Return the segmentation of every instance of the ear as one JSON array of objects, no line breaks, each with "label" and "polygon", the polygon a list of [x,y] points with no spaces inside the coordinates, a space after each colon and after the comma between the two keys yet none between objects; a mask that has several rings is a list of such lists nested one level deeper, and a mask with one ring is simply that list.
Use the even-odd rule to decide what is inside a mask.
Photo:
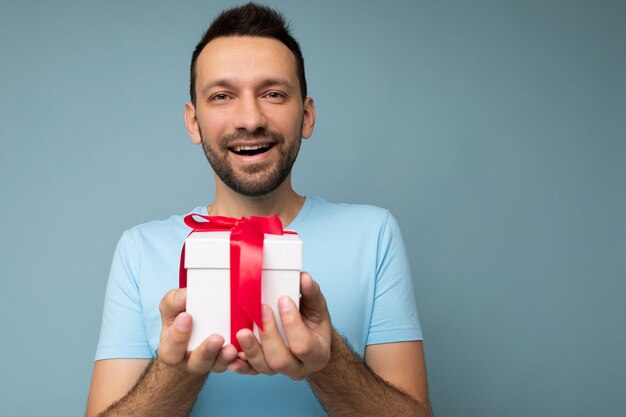
[{"label": "ear", "polygon": [[201,144],[201,137],[197,120],[195,106],[190,102],[185,103],[185,104],[185,115],[184,113],[186,127],[189,135],[191,139],[194,144]]},{"label": "ear", "polygon": [[302,138],[307,139],[312,135],[314,128],[316,116],[314,101],[312,97],[307,97],[304,101],[304,105],[302,127]]}]

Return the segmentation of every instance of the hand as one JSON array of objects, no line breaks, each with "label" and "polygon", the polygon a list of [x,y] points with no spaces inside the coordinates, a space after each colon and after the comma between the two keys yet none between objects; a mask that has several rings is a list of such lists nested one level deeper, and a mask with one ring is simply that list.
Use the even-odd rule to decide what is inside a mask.
[{"label": "hand", "polygon": [[192,323],[192,318],[190,314],[185,312],[186,302],[186,288],[170,290],[162,299],[159,307],[162,320],[162,328],[157,359],[168,366],[185,369],[189,373],[201,375],[210,372],[222,372],[226,370],[227,366],[237,358],[237,350],[231,344],[224,346],[224,337],[214,334],[205,339],[192,353],[187,351],[188,343],[191,335]]},{"label": "hand", "polygon": [[319,371],[325,367],[330,359],[331,323],[326,301],[318,286],[307,272],[300,275],[301,296],[299,313],[292,299],[285,296],[280,298],[278,304],[280,316],[289,346],[286,346],[278,330],[272,310],[269,306],[263,304],[263,324],[264,330],[261,334],[261,344],[249,329],[241,329],[236,336],[244,352],[239,353],[238,358],[228,366],[229,370],[239,373],[252,375],[260,373],[272,375],[278,373],[284,374],[295,380],[300,380],[308,376],[312,372]]}]

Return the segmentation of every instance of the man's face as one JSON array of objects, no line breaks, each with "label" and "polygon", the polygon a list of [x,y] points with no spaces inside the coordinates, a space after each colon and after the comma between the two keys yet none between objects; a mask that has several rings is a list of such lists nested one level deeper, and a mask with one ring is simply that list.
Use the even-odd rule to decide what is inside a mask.
[{"label": "man's face", "polygon": [[190,135],[195,143],[202,143],[206,156],[220,180],[233,190],[243,195],[252,196],[266,195],[280,186],[289,175],[298,153],[302,136],[307,139],[312,133],[315,115],[312,99],[308,98],[303,102],[300,91],[294,56],[286,46],[275,39],[255,37],[221,37],[213,40],[207,44],[199,56],[196,65],[196,105],[188,103],[186,109],[186,121]]}]

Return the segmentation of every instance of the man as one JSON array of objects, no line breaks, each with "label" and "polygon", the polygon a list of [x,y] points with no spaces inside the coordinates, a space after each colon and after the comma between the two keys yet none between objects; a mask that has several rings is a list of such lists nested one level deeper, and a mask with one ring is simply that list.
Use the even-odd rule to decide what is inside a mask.
[{"label": "man", "polygon": [[[269,8],[250,4],[223,12],[210,27],[192,55],[190,101],[185,107],[185,122],[193,143],[201,144],[215,172],[216,190],[214,203],[192,212],[233,217],[277,215],[288,228],[297,231],[305,243],[304,268],[312,274],[301,273],[300,312],[289,297],[279,299],[279,318],[264,305],[262,333],[259,342],[249,330],[238,331],[237,338],[244,351],[239,353],[219,335],[211,335],[192,352],[186,352],[193,318],[185,312],[186,290],[176,288],[180,248],[189,230],[179,216],[142,225],[125,232],[116,249],[106,294],[101,337],[97,352],[87,410],[88,415],[124,416],[233,415],[303,416],[314,415],[429,415],[423,350],[406,257],[397,224],[387,211],[373,207],[330,204],[318,198],[300,196],[291,187],[291,169],[299,150],[301,138],[310,138],[315,124],[314,99],[307,97],[303,58],[281,15]],[[277,319],[282,321],[289,343],[287,348],[276,328]]]}]

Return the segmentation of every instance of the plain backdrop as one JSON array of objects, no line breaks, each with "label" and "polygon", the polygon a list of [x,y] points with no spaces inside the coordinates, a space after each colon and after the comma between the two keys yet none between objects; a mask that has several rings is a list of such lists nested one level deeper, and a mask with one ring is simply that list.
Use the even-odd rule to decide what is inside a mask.
[{"label": "plain backdrop", "polygon": [[[389,208],[400,221],[410,258],[425,341],[432,404],[437,416],[626,416],[626,220],[626,6],[624,1],[283,1],[270,2],[286,14],[304,51],[310,92],[317,102],[317,126],[312,139],[304,143],[293,175],[297,191],[335,201],[373,204]],[[188,64],[194,45],[218,10],[237,4],[229,1],[1,1],[0,12],[0,416],[78,416],[83,414],[99,331],[104,290],[113,250],[123,230],[136,224],[187,211],[213,200],[213,175],[200,148],[190,143],[183,124],[184,102],[188,100]]]}]

